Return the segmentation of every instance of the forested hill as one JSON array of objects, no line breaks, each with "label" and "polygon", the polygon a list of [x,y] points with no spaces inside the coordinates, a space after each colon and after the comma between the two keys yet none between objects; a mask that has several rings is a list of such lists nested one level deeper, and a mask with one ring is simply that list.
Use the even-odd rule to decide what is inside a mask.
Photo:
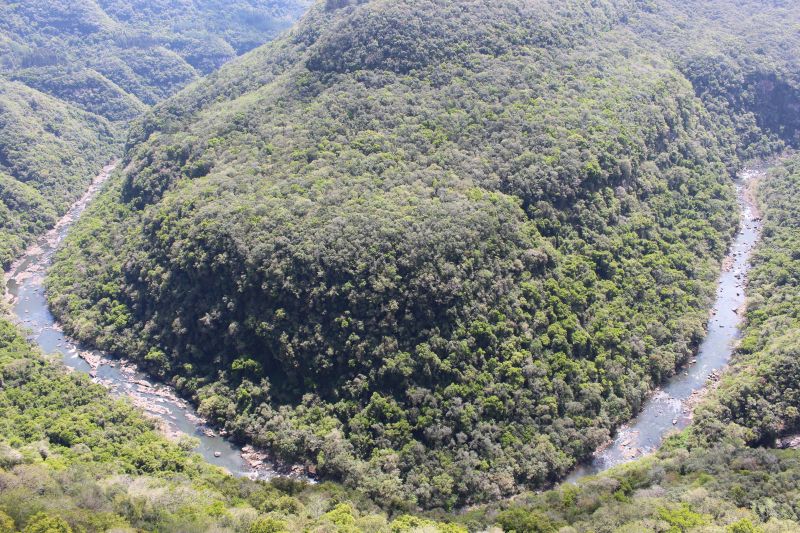
[{"label": "forested hill", "polygon": [[0,1],[0,215],[0,266],[7,267],[29,241],[48,227],[79,196],[103,165],[119,154],[126,129],[126,122],[225,62],[275,37],[301,15],[309,3],[304,0],[243,0],[239,2],[151,0],[123,1],[111,0],[27,0],[23,2]]},{"label": "forested hill", "polygon": [[[702,336],[719,263],[738,220],[729,173],[750,155],[768,153],[795,141],[794,62],[796,10],[747,1],[679,2],[513,0],[453,2],[423,0],[318,2],[289,34],[246,55],[156,107],[133,127],[122,174],[79,224],[57,260],[48,284],[54,309],[72,335],[134,358],[199,403],[201,412],[242,440],[254,440],[289,461],[305,461],[326,479],[341,479],[393,507],[447,507],[493,499],[558,479],[636,411],[649,390],[689,359]],[[778,114],[759,93],[737,94],[726,75],[750,80],[754,91],[773,79],[787,99]],[[726,19],[759,20],[752,32],[778,44],[764,48]],[[703,76],[697,65],[721,63],[728,68]]]},{"label": "forested hill", "polygon": [[716,0],[710,2],[688,1],[662,1],[637,20],[636,31],[652,44],[667,50],[678,68],[691,82],[707,108],[719,118],[726,129],[736,133],[730,148],[746,158],[755,157],[764,152],[773,151],[786,141],[793,145],[797,144],[800,133],[800,66],[800,34],[793,30],[798,19],[797,7],[793,2],[774,0],[761,2],[749,1]]},{"label": "forested hill", "polygon": [[201,75],[208,74],[229,60],[275,37],[301,15],[308,5],[309,0],[242,0],[231,2],[215,0],[188,1],[158,0],[30,0],[23,2],[0,2],[0,64],[11,79],[22,81],[30,86],[112,120],[133,118],[151,105],[174,93]]}]

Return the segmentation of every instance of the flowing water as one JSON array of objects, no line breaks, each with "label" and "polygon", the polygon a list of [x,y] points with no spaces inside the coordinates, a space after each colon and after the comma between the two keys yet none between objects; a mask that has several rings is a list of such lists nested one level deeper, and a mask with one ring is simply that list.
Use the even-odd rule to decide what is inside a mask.
[{"label": "flowing water", "polygon": [[[29,331],[29,338],[47,353],[59,353],[67,367],[91,375],[93,380],[106,386],[115,393],[129,398],[149,414],[162,422],[165,430],[174,435],[187,434],[199,439],[198,451],[208,462],[222,467],[236,475],[266,478],[278,475],[262,454],[249,452],[246,459],[238,447],[215,434],[186,402],[177,397],[168,387],[151,382],[132,365],[122,360],[107,359],[103,353],[80,346],[64,335],[47,305],[43,283],[45,273],[60,242],[114,169],[112,165],[105,168],[86,193],[51,231],[27,250],[25,254],[11,269],[7,284],[8,296],[18,322]],[[708,333],[694,361],[648,399],[641,412],[631,423],[619,430],[613,442],[597,453],[591,462],[576,468],[567,480],[574,481],[584,476],[597,473],[655,450],[669,432],[685,428],[691,420],[691,407],[708,382],[722,370],[730,359],[739,336],[745,302],[745,287],[750,255],[760,235],[760,220],[747,190],[748,182],[761,176],[759,171],[745,171],[736,183],[741,213],[741,228],[724,263],[725,267],[719,280],[715,307],[708,324]]]},{"label": "flowing water", "polygon": [[195,412],[189,404],[176,396],[168,387],[150,382],[146,376],[124,360],[109,360],[103,353],[80,346],[65,335],[48,308],[43,284],[45,271],[51,263],[54,252],[74,223],[114,169],[114,164],[103,169],[86,193],[59,222],[56,226],[27,251],[12,267],[7,277],[7,296],[18,323],[26,329],[30,340],[38,344],[45,353],[60,354],[68,368],[91,375],[93,380],[108,387],[113,393],[130,398],[132,402],[160,421],[165,431],[173,436],[190,435],[200,440],[196,449],[208,462],[222,467],[236,475],[265,479],[277,475],[262,455],[248,448],[248,461],[242,454],[242,449],[216,435]]},{"label": "flowing water", "polygon": [[745,170],[735,182],[741,216],[740,229],[723,264],[723,271],[719,279],[715,304],[707,326],[707,334],[694,360],[648,399],[637,417],[618,431],[616,437],[610,445],[598,451],[590,462],[575,469],[567,480],[574,481],[585,476],[595,474],[654,451],[658,448],[665,436],[671,432],[685,428],[691,421],[693,406],[701,396],[708,383],[718,377],[733,355],[739,337],[745,309],[745,291],[752,250],[759,240],[761,228],[760,218],[747,186],[764,175],[762,170]]}]

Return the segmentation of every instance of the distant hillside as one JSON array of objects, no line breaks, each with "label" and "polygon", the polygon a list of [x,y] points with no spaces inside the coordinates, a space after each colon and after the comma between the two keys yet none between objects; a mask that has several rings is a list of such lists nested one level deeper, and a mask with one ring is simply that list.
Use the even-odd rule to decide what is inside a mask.
[{"label": "distant hillside", "polygon": [[726,130],[735,133],[729,148],[747,158],[778,149],[785,141],[796,147],[800,138],[800,34],[796,31],[799,15],[796,3],[784,0],[754,1],[716,0],[707,2],[662,0],[652,5],[658,8],[647,10],[637,21],[635,30],[647,40],[668,51],[676,65],[692,84],[697,94]]},{"label": "distant hillside", "polygon": [[199,76],[210,73],[227,61],[275,37],[303,13],[308,4],[308,0],[244,0],[233,2],[210,0],[195,1],[149,0],[89,0],[69,1],[31,0],[24,2],[0,2],[0,64],[12,79],[20,79],[31,86],[112,120],[130,119],[138,115],[144,108],[174,93]]},{"label": "distant hillside", "polygon": [[[696,73],[694,58],[729,58],[729,73],[753,77],[752,88],[773,76],[777,87],[794,87],[794,63],[780,46],[794,47],[797,9],[723,0],[689,6],[679,2],[505,0],[457,2],[376,0],[367,2],[319,2],[287,36],[252,52],[156,107],[131,132],[123,174],[77,229],[58,261],[49,282],[53,305],[70,333],[118,353],[127,353],[195,399],[202,412],[237,436],[269,447],[285,459],[313,463],[320,474],[362,488],[388,506],[448,507],[498,498],[557,479],[631,417],[651,389],[690,357],[702,336],[719,264],[737,222],[730,173],[749,155],[769,153],[795,141],[792,114],[773,112],[761,95],[722,90]],[[780,41],[772,51],[723,20],[759,16],[752,32]],[[792,112],[798,100],[788,88],[783,111]],[[710,42],[700,38],[702,27],[718,36]]]},{"label": "distant hillside", "polygon": [[244,0],[239,2],[142,0],[136,1],[67,1],[35,0],[20,2],[0,1],[0,214],[0,265],[5,267],[30,240],[52,224],[79,195],[104,164],[119,154],[128,121],[140,115],[151,105],[167,97],[231,59],[275,37],[301,15],[307,5],[304,0]]}]

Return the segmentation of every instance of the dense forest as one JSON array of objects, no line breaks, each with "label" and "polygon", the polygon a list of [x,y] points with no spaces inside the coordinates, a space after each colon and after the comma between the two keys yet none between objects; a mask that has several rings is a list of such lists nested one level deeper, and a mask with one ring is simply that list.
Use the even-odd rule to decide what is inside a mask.
[{"label": "dense forest", "polygon": [[31,347],[17,327],[0,318],[0,533],[135,531],[348,532],[463,531],[780,533],[800,530],[800,451],[783,448],[800,432],[798,289],[800,282],[800,156],[775,165],[758,189],[765,234],[754,258],[745,331],[730,370],[696,409],[693,426],[669,439],[657,454],[602,474],[540,493],[587,456],[635,413],[651,389],[689,360],[703,335],[719,265],[738,223],[731,177],[746,161],[797,146],[800,123],[800,11],[784,0],[493,0],[319,0],[298,26],[264,47],[306,9],[310,2],[119,0],[0,2],[0,263],[7,266],[31,240],[53,224],[110,158],[125,154],[109,186],[72,233],[49,278],[50,301],[70,334],[115,353],[129,356],[198,404],[200,412],[241,442],[253,441],[287,462],[305,464],[325,482],[315,485],[280,479],[268,483],[232,478],[192,453],[193,439],[168,440],[141,412]]},{"label": "dense forest", "polygon": [[84,190],[103,165],[120,154],[129,120],[225,62],[275,37],[308,7],[304,0],[265,0],[176,2],[171,0],[106,1],[82,0],[76,1],[28,0],[21,2],[0,1],[0,214],[0,265],[5,269],[30,240],[49,227]]},{"label": "dense forest", "polygon": [[790,29],[798,18],[797,8],[785,0],[751,1],[716,0],[708,2],[688,1],[664,1],[652,3],[655,8],[638,20],[636,32],[650,42],[669,50],[672,60],[691,83],[706,107],[719,122],[728,143],[725,149],[735,151],[744,161],[774,151],[785,142],[796,146],[800,121],[800,60],[797,51],[800,46],[800,35]]},{"label": "dense forest", "polygon": [[651,532],[756,533],[793,533],[799,530],[798,485],[800,478],[800,451],[755,449],[734,443],[691,449],[677,437],[657,454],[614,469],[604,474],[538,494],[526,494],[502,505],[473,510],[457,517],[473,531],[483,531],[487,524],[495,524],[503,530],[530,533],[635,533]]},{"label": "dense forest", "polygon": [[287,35],[248,54],[158,105],[133,125],[122,170],[72,234],[48,278],[51,304],[71,335],[133,358],[199,404],[200,412],[236,437],[271,449],[282,460],[308,463],[325,479],[340,480],[394,509],[445,508],[488,501],[555,481],[609,438],[610,432],[633,415],[652,388],[689,360],[702,337],[720,260],[738,223],[730,176],[746,158],[773,153],[796,141],[797,95],[798,11],[780,2],[717,0],[713,2],[547,0],[343,2],[321,0]]},{"label": "dense forest", "polygon": [[793,441],[800,429],[800,401],[798,397],[800,332],[800,156],[793,156],[772,168],[758,187],[758,199],[764,219],[763,239],[757,248],[749,278],[747,315],[741,343],[729,370],[695,410],[694,422],[687,431],[669,438],[657,455],[614,469],[605,474],[540,494],[528,494],[511,502],[479,508],[459,518],[475,531],[494,521],[508,530],[543,532],[723,531],[729,533],[788,533],[800,530],[800,509],[798,503],[800,480],[800,451],[796,440],[791,449],[775,450]]},{"label": "dense forest", "polygon": [[112,399],[102,386],[93,384],[86,375],[68,374],[59,364],[36,352],[10,323],[0,319],[0,533],[44,533],[156,531],[164,532],[219,531],[254,533],[276,533],[292,531],[354,531],[395,533],[423,527],[443,533],[460,533],[465,529],[418,517],[398,516],[391,520],[362,497],[331,484],[313,485],[282,479],[269,483],[237,479],[204,463],[200,457],[188,451],[195,446],[189,437],[174,443],[161,436],[152,422],[124,401]]}]

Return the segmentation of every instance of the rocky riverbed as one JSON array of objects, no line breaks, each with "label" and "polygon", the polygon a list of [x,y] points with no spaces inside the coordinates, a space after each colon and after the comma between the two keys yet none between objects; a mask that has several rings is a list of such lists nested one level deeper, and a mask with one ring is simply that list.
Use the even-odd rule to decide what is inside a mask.
[{"label": "rocky riverbed", "polygon": [[600,472],[609,468],[655,451],[669,433],[683,429],[691,422],[694,408],[718,381],[735,350],[740,336],[740,327],[744,319],[746,304],[747,273],[750,267],[750,257],[761,235],[761,217],[756,205],[754,190],[765,171],[749,169],[742,172],[736,182],[741,217],[740,228],[723,262],[717,289],[716,299],[707,324],[707,334],[695,357],[667,383],[653,392],[637,417],[617,431],[616,436],[597,451],[590,462],[575,469],[568,479],[574,481],[582,477]]},{"label": "rocky riverbed", "polygon": [[276,466],[267,452],[249,446],[242,448],[225,439],[224,432],[217,432],[198,414],[188,402],[177,396],[171,387],[153,381],[128,360],[115,358],[101,352],[79,345],[67,337],[48,309],[44,287],[44,276],[54,253],[72,225],[80,216],[114,171],[116,164],[111,164],[103,169],[84,194],[54,228],[26,250],[25,254],[13,264],[7,275],[6,299],[16,320],[28,333],[29,340],[39,345],[44,352],[60,354],[66,367],[71,370],[89,374],[94,382],[103,385],[117,395],[125,397],[155,420],[167,436],[174,439],[181,439],[189,436],[198,440],[196,451],[208,461],[238,475],[261,479],[283,476],[309,479],[305,468],[298,466]]}]

